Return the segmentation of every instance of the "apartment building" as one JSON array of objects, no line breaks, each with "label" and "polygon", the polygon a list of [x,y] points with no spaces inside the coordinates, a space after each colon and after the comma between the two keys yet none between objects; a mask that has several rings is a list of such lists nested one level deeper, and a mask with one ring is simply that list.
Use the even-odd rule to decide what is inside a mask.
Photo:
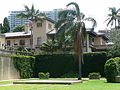
[{"label": "apartment building", "polygon": [[23,11],[12,11],[8,12],[10,13],[8,17],[8,19],[10,26],[10,31],[12,32],[14,28],[15,27],[19,25],[22,25],[28,22],[29,22],[29,20],[24,18],[25,19],[16,18],[16,15],[21,13],[25,13],[25,11],[21,10]]}]

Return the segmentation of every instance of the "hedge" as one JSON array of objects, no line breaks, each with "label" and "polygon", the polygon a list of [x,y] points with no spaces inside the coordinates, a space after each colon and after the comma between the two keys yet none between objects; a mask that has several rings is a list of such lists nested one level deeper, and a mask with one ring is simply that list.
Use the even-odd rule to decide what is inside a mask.
[{"label": "hedge", "polygon": [[[35,55],[35,57],[31,56],[14,55],[12,55],[15,67],[20,73],[20,77],[23,78],[38,77],[38,73],[40,72],[44,72],[44,73],[48,72],[50,73],[50,77],[55,77],[53,78],[60,77],[77,77],[78,73],[78,60],[76,60],[74,59],[74,55],[72,54],[41,54],[43,55],[39,54],[41,55]],[[104,52],[93,52],[95,53],[91,52],[93,53],[84,53],[84,64],[82,66],[82,76],[85,77],[86,77],[90,74],[88,73],[95,72],[99,72],[103,77],[104,75],[104,65],[107,59],[106,53]]]},{"label": "hedge", "polygon": [[76,71],[74,70],[75,68],[74,64],[75,62],[73,56],[70,54],[51,54],[53,55],[49,54],[46,54],[42,55],[36,55],[35,58],[36,56],[35,64],[35,68],[34,69],[35,73],[35,77],[37,77],[38,73],[41,72],[49,72],[52,78],[53,77],[59,77],[64,74],[70,71]]},{"label": "hedge", "polygon": [[11,55],[11,56],[13,59],[13,63],[15,67],[20,73],[20,77],[23,78],[29,78],[33,77],[33,69],[35,64],[34,61],[35,63],[35,58],[33,56],[29,56],[15,55]]},{"label": "hedge", "polygon": [[[43,55],[36,55],[35,58],[36,58],[35,61],[34,76],[34,77],[38,77],[38,73],[41,72],[46,72],[44,73],[49,72],[51,76],[52,77],[76,77],[73,75],[77,75],[78,71],[78,60],[74,60],[74,55],[72,54],[45,54]],[[91,52],[93,53],[85,53],[84,56],[84,64],[82,66],[82,73],[83,77],[87,77],[89,73],[94,72],[99,72],[102,76],[106,75],[104,73],[104,65],[107,59],[106,53],[104,52],[93,52],[95,53]]]},{"label": "hedge", "polygon": [[84,53],[84,64],[82,66],[82,75],[86,77],[87,75],[88,77],[89,73],[95,72],[99,72],[102,76],[105,76],[104,71],[104,67],[105,63],[107,60],[107,54],[104,52],[91,52],[89,53]]},{"label": "hedge", "polygon": [[114,58],[112,58],[107,61],[105,65],[105,73],[107,81],[108,82],[115,82],[115,76],[116,76],[120,75],[120,58],[118,57]]}]

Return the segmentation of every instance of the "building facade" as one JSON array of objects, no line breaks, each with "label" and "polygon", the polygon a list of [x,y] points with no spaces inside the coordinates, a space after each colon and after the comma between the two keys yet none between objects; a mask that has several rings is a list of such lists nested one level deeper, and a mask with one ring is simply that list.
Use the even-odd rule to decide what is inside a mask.
[{"label": "building facade", "polygon": [[[6,48],[13,48],[15,49],[19,47],[20,46],[22,46],[26,48],[32,48],[34,49],[39,46],[43,44],[41,43],[47,42],[47,41],[49,37],[48,32],[49,32],[54,29],[54,21],[51,19],[46,19],[48,20],[34,22],[32,23],[32,27],[33,27],[31,31],[30,28],[29,23],[26,23],[25,26],[25,31],[23,32],[15,32],[5,33],[6,43]],[[31,37],[32,35],[32,39]]]},{"label": "building facade", "polygon": [[25,11],[11,11],[8,13],[10,13],[8,17],[8,19],[10,26],[10,31],[12,32],[14,28],[15,27],[19,25],[22,25],[28,22],[29,22],[29,20],[24,18],[25,19],[16,18],[16,15],[21,13],[25,13]]},{"label": "building facade", "polygon": [[[39,47],[44,43],[48,41],[48,39],[52,39],[53,37],[56,33],[56,31],[54,27],[54,21],[51,19],[47,18],[47,19],[42,21],[32,22],[32,28],[30,32],[30,27],[31,27],[29,23],[25,24],[25,31],[23,32],[17,32],[5,33],[6,41],[6,47],[11,48],[11,47],[16,48],[20,46],[23,46],[27,48],[37,49]],[[85,42],[84,43],[84,49],[83,47],[84,52],[90,52],[94,51],[105,50],[109,48],[107,42],[109,40],[105,35],[91,31],[92,30],[88,30],[87,33],[87,38]]]}]

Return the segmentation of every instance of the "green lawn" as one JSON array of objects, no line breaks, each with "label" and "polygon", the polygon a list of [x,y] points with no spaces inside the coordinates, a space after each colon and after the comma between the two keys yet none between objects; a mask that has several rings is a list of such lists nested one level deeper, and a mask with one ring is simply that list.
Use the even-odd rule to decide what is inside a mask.
[{"label": "green lawn", "polygon": [[[90,81],[85,81],[82,83],[70,85],[56,85],[58,84],[52,85],[46,85],[44,84],[45,85],[41,84],[26,84],[18,85],[4,86],[0,86],[0,90],[120,90],[120,83],[105,83],[105,80],[88,80]],[[1,85],[5,84],[9,84],[13,82],[14,81],[3,81],[5,82],[0,82],[0,84],[3,84]]]}]

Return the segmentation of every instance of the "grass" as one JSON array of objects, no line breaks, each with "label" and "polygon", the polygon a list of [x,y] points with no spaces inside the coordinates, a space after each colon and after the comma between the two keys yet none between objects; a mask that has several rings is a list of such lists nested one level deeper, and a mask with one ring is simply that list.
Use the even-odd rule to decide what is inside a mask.
[{"label": "grass", "polygon": [[[58,84],[60,85],[56,84],[54,85],[40,84],[24,84],[18,85],[4,86],[0,86],[0,90],[120,90],[120,83],[104,83],[107,81],[103,80],[88,80],[90,81],[85,81],[82,83],[70,85],[62,85]],[[0,82],[1,85],[1,83],[4,84],[9,84],[13,82],[14,81],[3,81],[5,82]],[[28,79],[26,80],[30,80],[32,79]]]}]

